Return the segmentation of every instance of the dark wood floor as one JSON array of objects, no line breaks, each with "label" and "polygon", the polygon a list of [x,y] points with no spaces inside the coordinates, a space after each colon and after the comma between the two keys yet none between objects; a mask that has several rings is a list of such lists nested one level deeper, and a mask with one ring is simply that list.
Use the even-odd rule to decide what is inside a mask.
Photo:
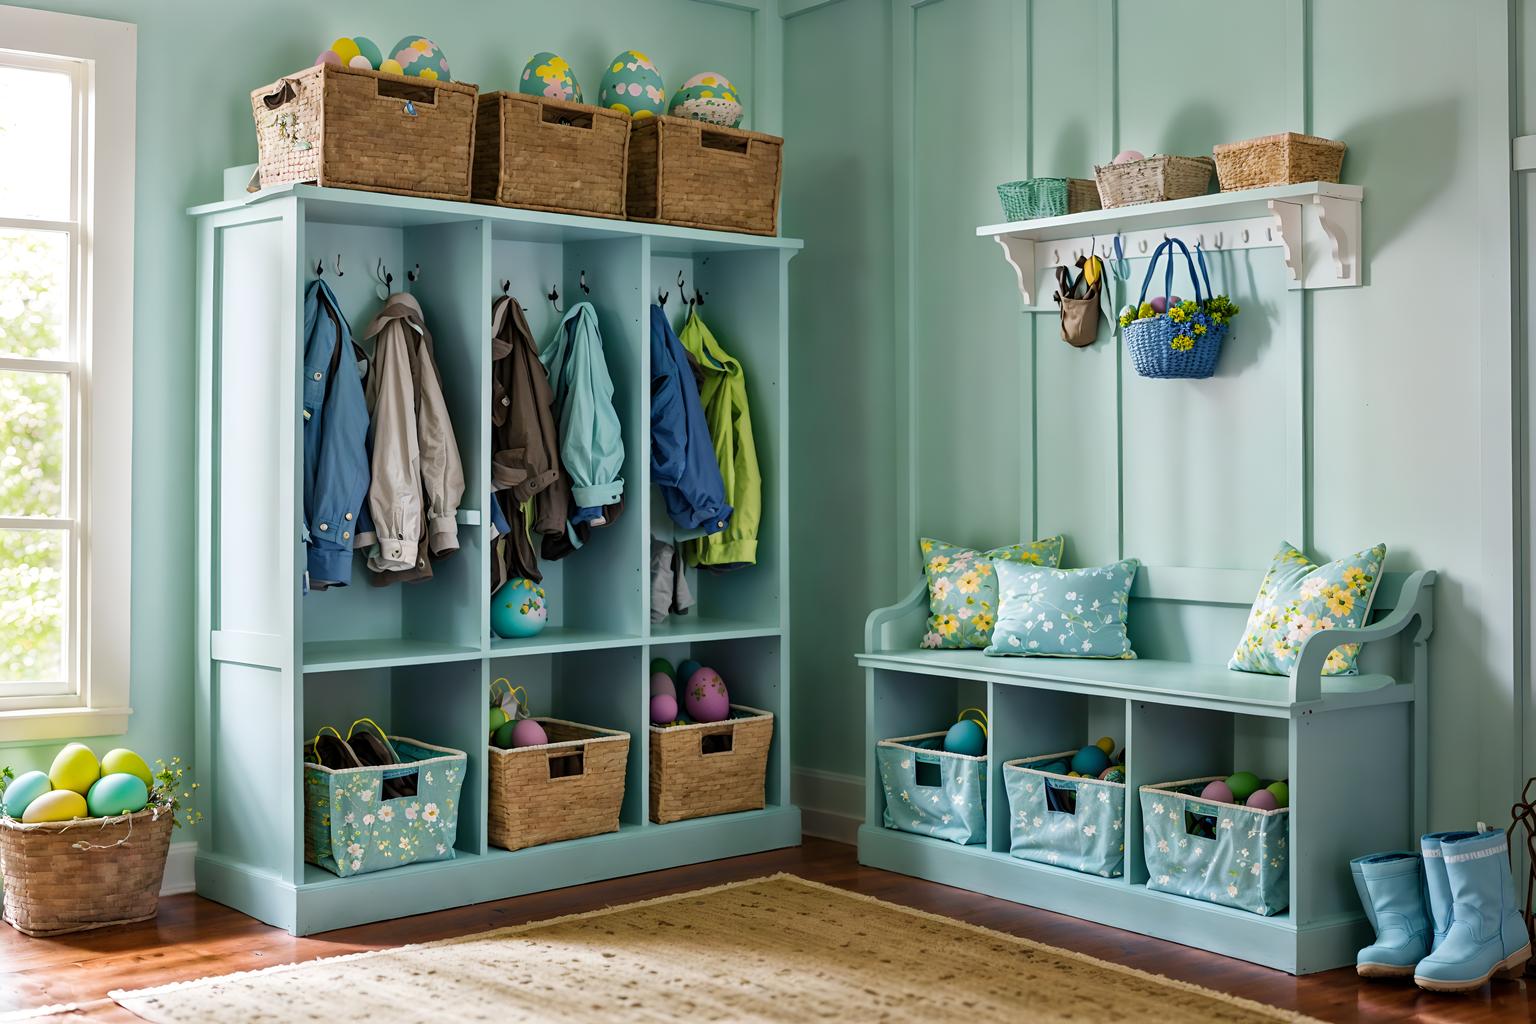
[{"label": "dark wood floor", "polygon": [[1421,993],[1410,983],[1364,983],[1349,969],[1299,979],[1227,958],[932,883],[858,866],[852,847],[810,838],[799,848],[681,868],[297,939],[214,903],[189,895],[165,899],[155,922],[53,939],[28,939],[8,928],[0,929],[0,1012],[59,1003],[77,1003],[82,1011],[59,1019],[137,1021],[106,998],[108,990],[147,986],[461,934],[782,871],[1236,994],[1334,1021],[1528,1022],[1536,1018],[1535,977],[1519,983],[1497,982],[1466,998]]}]

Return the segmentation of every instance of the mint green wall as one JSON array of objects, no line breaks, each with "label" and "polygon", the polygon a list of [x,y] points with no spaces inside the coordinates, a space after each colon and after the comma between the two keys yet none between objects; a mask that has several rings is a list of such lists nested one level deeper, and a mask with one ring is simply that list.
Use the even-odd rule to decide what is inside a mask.
[{"label": "mint green wall", "polygon": [[[786,122],[846,167],[891,167],[893,258],[851,268],[809,308],[804,277],[794,295],[803,322],[855,292],[861,304],[886,298],[893,320],[870,316],[862,333],[836,342],[894,373],[896,407],[880,404],[887,373],[797,379],[797,400],[831,407],[798,455],[801,467],[832,437],[878,438],[854,465],[895,464],[899,493],[872,490],[827,512],[839,526],[806,536],[796,564],[797,764],[827,771],[857,773],[862,678],[845,652],[862,641],[838,613],[815,606],[814,593],[866,591],[889,603],[916,577],[915,536],[923,533],[984,546],[1064,530],[1074,565],[1106,561],[1122,550],[1154,564],[1262,568],[1282,538],[1333,558],[1384,539],[1394,568],[1442,570],[1432,662],[1432,819],[1441,826],[1505,818],[1520,765],[1521,668],[1515,548],[1509,145],[1511,91],[1536,94],[1530,75],[1512,75],[1507,4],[1385,0],[842,0],[801,12],[786,31]],[[1086,175],[1121,148],[1204,154],[1215,143],[1292,128],[1347,141],[1345,180],[1363,185],[1366,287],[1309,293],[1287,291],[1277,249],[1216,256],[1212,276],[1245,308],[1217,379],[1198,383],[1147,382],[1116,368],[1115,341],[1078,352],[1059,342],[1048,290],[1040,313],[1020,313],[1010,270],[974,226],[1001,220],[994,184],[1030,174]],[[829,50],[857,63],[859,81],[893,84],[891,140],[865,129],[884,109],[852,109],[793,82],[797,68],[823,67]],[[1279,442],[1286,358],[1300,344],[1307,355],[1305,501],[1298,500]],[[868,201],[826,199],[828,212],[803,228],[808,238],[868,235]],[[865,528],[894,543],[863,568],[844,545]],[[802,476],[801,492],[831,483],[843,467],[826,458]],[[807,651],[811,630],[844,643],[841,651]],[[890,19],[888,62],[871,67],[871,55]],[[1124,466],[1114,467],[1118,386]]]},{"label": "mint green wall", "polygon": [[[777,117],[777,67],[754,68],[758,53],[752,12],[693,0],[587,0],[578,6],[523,0],[478,0],[433,4],[402,0],[271,0],[257,5],[205,0],[99,0],[26,5],[137,23],[139,44],[135,268],[101,268],[135,275],[134,483],[131,701],[135,712],[128,735],[98,742],[96,746],[131,745],[149,757],[191,754],[194,600],[194,231],[184,208],[220,198],[222,168],[256,160],[249,91],[305,65],[337,35],[362,33],[386,47],[410,32],[426,32],[443,47],[457,76],[488,89],[513,86],[525,60],[538,50],[551,49],[570,59],[584,88],[595,95],[604,61],[626,47],[648,52],[672,84],[704,69],[720,70],[743,86],[760,79],[771,92],[754,109],[771,120]],[[22,769],[44,766],[60,744],[0,749],[0,761]]]}]

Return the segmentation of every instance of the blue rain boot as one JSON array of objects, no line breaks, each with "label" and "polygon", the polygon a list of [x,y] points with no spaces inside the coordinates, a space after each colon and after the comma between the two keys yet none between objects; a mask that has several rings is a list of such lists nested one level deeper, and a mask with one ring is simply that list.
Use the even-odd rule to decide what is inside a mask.
[{"label": "blue rain boot", "polygon": [[1421,849],[1426,880],[1427,901],[1432,925],[1431,951],[1440,946],[1450,928],[1452,907],[1449,883],[1442,857],[1441,844],[1444,840],[1476,836],[1476,832],[1451,831],[1422,835],[1421,840]]},{"label": "blue rain boot", "polygon": [[1351,872],[1363,906],[1376,934],[1376,942],[1358,951],[1356,972],[1363,977],[1408,977],[1414,974],[1416,964],[1429,953],[1430,931],[1423,889],[1423,860],[1417,853],[1392,852],[1364,856],[1350,862]]},{"label": "blue rain boot", "polygon": [[1445,938],[1416,966],[1414,980],[1423,989],[1442,992],[1461,992],[1477,989],[1495,975],[1518,978],[1532,954],[1526,927],[1517,906],[1515,889],[1509,866],[1506,836],[1501,830],[1484,833],[1457,833],[1454,838],[1441,838],[1440,845],[1452,900],[1451,923]]}]

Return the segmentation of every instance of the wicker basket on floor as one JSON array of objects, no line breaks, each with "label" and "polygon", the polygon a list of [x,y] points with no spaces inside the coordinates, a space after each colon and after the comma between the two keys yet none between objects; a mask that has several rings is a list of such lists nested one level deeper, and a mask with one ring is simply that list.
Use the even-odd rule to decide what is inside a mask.
[{"label": "wicker basket on floor", "polygon": [[258,136],[261,187],[297,182],[451,200],[469,200],[477,89],[473,84],[439,81],[332,65],[316,65],[251,92],[251,103]]},{"label": "wicker basket on floor", "polygon": [[686,118],[663,116],[634,121],[629,145],[627,206],[629,219],[687,227],[734,231],[768,236],[776,235],[783,141],[780,137],[710,124]]},{"label": "wicker basket on floor", "polygon": [[148,920],[156,915],[173,824],[172,811],[148,809],[132,815],[61,822],[25,824],[9,818],[0,818],[0,873],[4,880],[4,920],[27,936],[52,936]]},{"label": "wicker basket on floor", "polygon": [[732,704],[732,718],[719,722],[650,728],[650,817],[653,822],[663,823],[764,807],[767,757],[773,734],[773,714],[765,711]]},{"label": "wicker basket on floor", "polygon": [[474,149],[473,200],[506,206],[620,219],[624,217],[630,118],[621,112],[583,104],[513,92],[495,92],[479,96]]},{"label": "wicker basket on floor", "polygon": [[1103,208],[1115,208],[1132,205],[1194,197],[1207,194],[1214,163],[1210,157],[1190,157],[1170,155],[1156,155],[1139,160],[1095,166],[1095,178]]},{"label": "wicker basket on floor", "polygon": [[1316,181],[1335,183],[1339,181],[1346,145],[1342,142],[1291,132],[1277,134],[1215,146],[1213,152],[1221,191],[1226,192],[1270,186]]},{"label": "wicker basket on floor", "polygon": [[617,831],[624,792],[630,741],[628,733],[542,717],[537,719],[550,741],[546,744],[512,749],[489,748],[489,844],[511,850]]}]

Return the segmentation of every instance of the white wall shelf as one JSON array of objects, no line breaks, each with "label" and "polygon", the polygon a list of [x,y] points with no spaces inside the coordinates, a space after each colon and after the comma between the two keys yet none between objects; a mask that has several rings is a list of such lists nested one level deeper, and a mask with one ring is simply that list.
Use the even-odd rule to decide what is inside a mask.
[{"label": "white wall shelf", "polygon": [[1177,236],[1210,252],[1279,247],[1289,271],[1289,288],[1310,289],[1359,286],[1362,277],[1360,208],[1364,188],[1354,185],[1312,182],[1200,196],[1185,199],[978,227],[977,236],[996,239],[1016,275],[1024,306],[1034,306],[1042,293],[1041,276],[1094,251],[1107,260],[1114,257],[1117,236],[1126,259],[1149,257],[1165,236]]}]

